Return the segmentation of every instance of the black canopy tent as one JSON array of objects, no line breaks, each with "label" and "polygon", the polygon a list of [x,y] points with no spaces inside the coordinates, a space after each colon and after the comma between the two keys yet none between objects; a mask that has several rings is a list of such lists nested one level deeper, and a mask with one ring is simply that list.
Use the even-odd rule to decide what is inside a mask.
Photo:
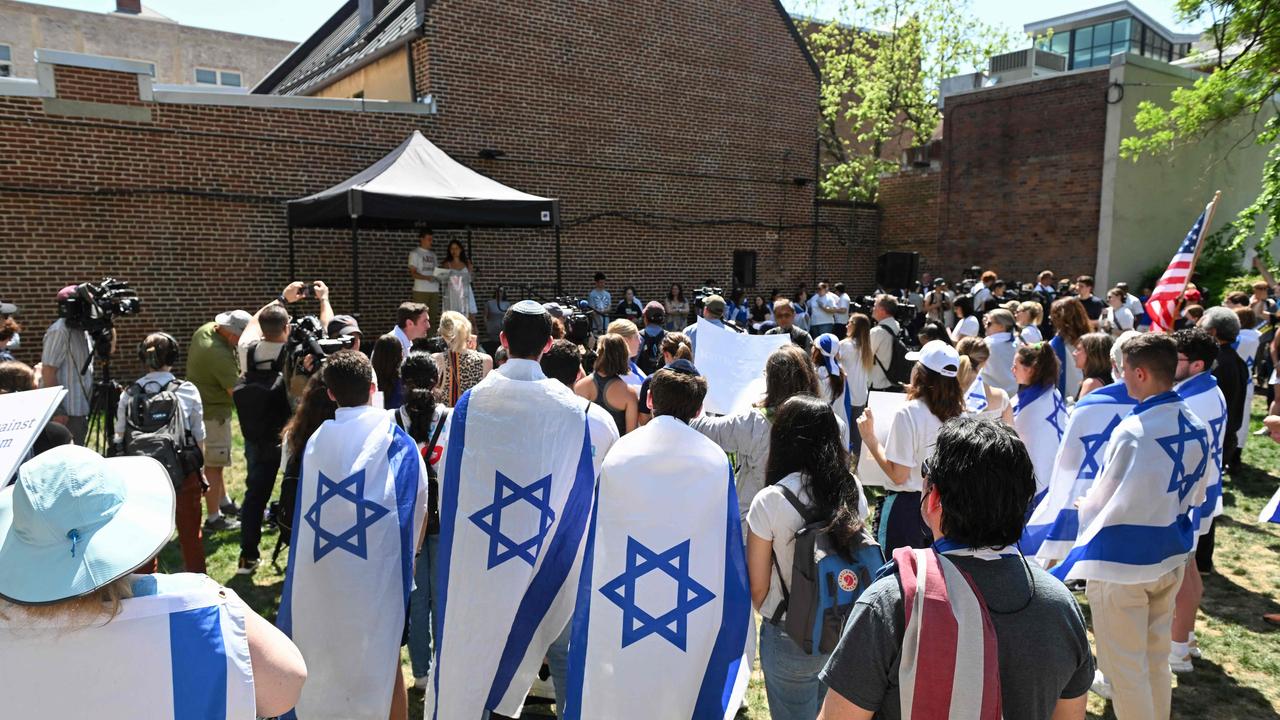
[{"label": "black canopy tent", "polygon": [[294,228],[350,229],[351,235],[353,302],[355,314],[360,312],[359,275],[359,229],[467,229],[485,227],[530,228],[554,228],[555,235],[557,295],[562,284],[561,247],[558,200],[539,197],[516,190],[463,166],[429,141],[416,130],[400,146],[364,170],[342,182],[312,195],[287,202],[290,279],[296,276]]}]

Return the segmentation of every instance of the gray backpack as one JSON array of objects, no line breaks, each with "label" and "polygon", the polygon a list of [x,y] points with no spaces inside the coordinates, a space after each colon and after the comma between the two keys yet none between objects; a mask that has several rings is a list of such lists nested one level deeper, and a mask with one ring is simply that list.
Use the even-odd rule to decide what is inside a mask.
[{"label": "gray backpack", "polygon": [[175,390],[182,382],[175,379],[161,387],[156,383],[148,383],[146,387],[135,382],[126,392],[128,399],[123,447],[124,455],[150,457],[160,462],[168,472],[176,489],[187,476],[203,467],[203,454],[186,426],[185,412]]}]

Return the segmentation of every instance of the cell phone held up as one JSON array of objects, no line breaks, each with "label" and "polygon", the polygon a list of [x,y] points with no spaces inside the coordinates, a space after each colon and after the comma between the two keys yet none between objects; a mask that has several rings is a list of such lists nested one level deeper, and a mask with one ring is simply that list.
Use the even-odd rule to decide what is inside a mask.
[{"label": "cell phone held up", "polygon": [[304,284],[299,297],[313,299],[316,297],[316,283]]}]

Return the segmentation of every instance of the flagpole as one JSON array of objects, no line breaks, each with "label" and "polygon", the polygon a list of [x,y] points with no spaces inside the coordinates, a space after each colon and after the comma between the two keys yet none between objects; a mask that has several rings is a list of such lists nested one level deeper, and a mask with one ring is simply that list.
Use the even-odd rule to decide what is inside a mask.
[{"label": "flagpole", "polygon": [[1209,205],[1206,214],[1206,218],[1201,230],[1200,236],[1197,239],[1196,247],[1191,264],[1187,272],[1187,280],[1184,282],[1176,303],[1180,303],[1184,298],[1186,292],[1187,286],[1191,281],[1194,270],[1204,246],[1204,240],[1208,233],[1221,195],[1221,191],[1216,191],[1214,196]]}]

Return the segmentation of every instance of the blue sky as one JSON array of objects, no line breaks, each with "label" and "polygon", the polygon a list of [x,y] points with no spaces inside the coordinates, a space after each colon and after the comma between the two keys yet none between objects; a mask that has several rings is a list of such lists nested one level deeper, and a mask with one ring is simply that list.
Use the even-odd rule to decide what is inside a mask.
[{"label": "blue sky", "polygon": [[[144,0],[144,4],[182,24],[297,41],[303,40],[343,4],[343,0],[220,0],[213,1],[183,0]],[[1102,0],[970,0],[974,12],[988,23],[1001,24],[1019,32],[1026,22],[1057,16],[1107,3]],[[1136,0],[1135,4],[1158,21],[1177,31],[1191,32],[1199,29],[1180,26],[1174,19],[1173,0]],[[103,12],[114,10],[116,0],[41,0],[40,4]],[[782,0],[792,12],[806,12],[811,6],[811,0]],[[838,6],[838,0],[818,0],[820,14]]]}]

